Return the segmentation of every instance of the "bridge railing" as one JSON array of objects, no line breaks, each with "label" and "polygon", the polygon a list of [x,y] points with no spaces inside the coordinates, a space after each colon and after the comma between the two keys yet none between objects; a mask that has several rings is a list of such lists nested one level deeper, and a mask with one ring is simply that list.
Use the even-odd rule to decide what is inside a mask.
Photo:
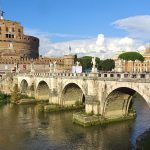
[{"label": "bridge railing", "polygon": [[105,79],[109,80],[124,79],[150,79],[150,73],[127,73],[125,72],[121,73],[111,72],[107,72],[91,73],[58,73],[42,72],[36,72],[32,73],[20,73],[17,75],[22,76],[28,76],[43,77],[55,77],[53,76],[58,77],[81,77],[94,78]]}]

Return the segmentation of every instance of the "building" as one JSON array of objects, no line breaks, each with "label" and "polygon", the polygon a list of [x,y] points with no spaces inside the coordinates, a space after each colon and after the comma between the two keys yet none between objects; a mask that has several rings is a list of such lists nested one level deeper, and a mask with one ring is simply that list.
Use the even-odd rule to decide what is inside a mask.
[{"label": "building", "polygon": [[147,45],[145,52],[143,56],[145,58],[144,61],[134,60],[136,61],[130,61],[122,60],[117,58],[116,60],[115,58],[115,67],[114,71],[119,72],[150,72],[150,45]]},{"label": "building", "polygon": [[24,35],[24,30],[20,23],[14,21],[6,20],[5,20],[3,16],[3,12],[1,10],[0,15],[0,57],[7,58],[38,58],[39,56],[39,39],[35,37],[26,35]]},{"label": "building", "polygon": [[[14,69],[18,68],[20,72],[21,71],[30,71],[31,67],[31,64],[34,64],[34,69],[38,71],[49,71],[50,69],[50,64],[57,65],[56,70],[58,72],[66,72],[71,71],[73,64],[74,66],[75,60],[75,55],[71,54],[71,53],[60,58],[50,57],[39,57],[39,39],[36,37],[25,35],[24,36],[23,26],[19,23],[15,21],[5,20],[3,14],[4,16],[4,11],[0,11],[0,71],[3,72],[8,72]],[[70,52],[70,48],[69,46],[69,50]]]}]

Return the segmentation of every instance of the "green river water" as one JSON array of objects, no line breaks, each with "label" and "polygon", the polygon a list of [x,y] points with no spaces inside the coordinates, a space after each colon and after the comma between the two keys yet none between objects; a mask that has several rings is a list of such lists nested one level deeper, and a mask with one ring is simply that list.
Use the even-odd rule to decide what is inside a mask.
[{"label": "green river water", "polygon": [[49,114],[39,113],[37,105],[23,105],[17,106],[10,104],[5,105],[0,108],[0,150],[125,150],[134,149],[134,147],[137,136],[144,132],[146,129],[150,128],[150,110],[148,106],[145,101],[137,98],[134,103],[137,111],[137,116],[136,120],[121,122],[112,124],[108,124],[104,126],[96,126],[85,128],[72,123],[72,112],[64,112]]}]

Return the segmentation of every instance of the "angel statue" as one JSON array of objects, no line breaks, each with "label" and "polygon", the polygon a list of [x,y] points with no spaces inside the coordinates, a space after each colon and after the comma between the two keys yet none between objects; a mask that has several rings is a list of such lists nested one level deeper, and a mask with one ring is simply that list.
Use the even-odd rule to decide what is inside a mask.
[{"label": "angel statue", "polygon": [[93,64],[92,69],[92,73],[97,73],[96,62],[96,57],[92,57],[92,62],[91,63]]},{"label": "angel statue", "polygon": [[57,61],[55,61],[53,62],[54,68],[54,74],[56,71]]},{"label": "angel statue", "polygon": [[96,57],[92,57],[92,64],[94,65],[91,67],[95,69],[96,63]]}]

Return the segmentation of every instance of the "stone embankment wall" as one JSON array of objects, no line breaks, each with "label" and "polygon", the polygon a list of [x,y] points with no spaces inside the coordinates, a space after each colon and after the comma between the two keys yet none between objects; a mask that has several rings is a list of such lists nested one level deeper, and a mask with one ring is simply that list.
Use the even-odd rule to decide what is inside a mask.
[{"label": "stone embankment wall", "polygon": [[7,94],[11,94],[11,93],[13,89],[13,87],[16,82],[17,85],[17,79],[15,77],[14,78],[12,74],[8,74],[1,76],[0,81],[0,91],[3,93]]}]

